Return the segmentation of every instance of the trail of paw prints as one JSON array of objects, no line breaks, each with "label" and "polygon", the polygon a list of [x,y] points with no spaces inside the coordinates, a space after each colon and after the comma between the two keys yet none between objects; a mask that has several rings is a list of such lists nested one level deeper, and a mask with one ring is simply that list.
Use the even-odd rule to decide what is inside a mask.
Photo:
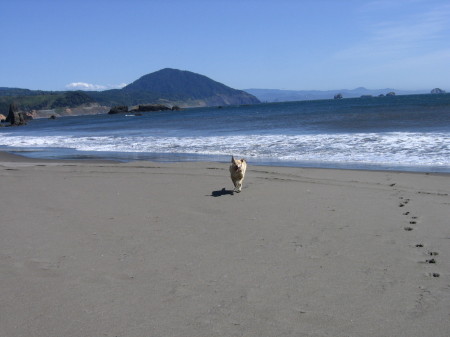
[{"label": "trail of paw prints", "polygon": [[[440,254],[439,253],[435,251],[428,251],[427,254],[428,259],[425,260],[424,263],[429,264],[437,264],[437,260],[436,256]],[[435,278],[440,277],[440,274],[437,272],[430,272],[429,275],[430,276]]]},{"label": "trail of paw prints", "polygon": [[[410,210],[404,209],[403,215],[408,217],[408,221],[407,225],[402,228],[407,232],[412,232],[418,225],[419,216],[412,215]],[[438,260],[437,257],[439,253],[435,251],[426,250],[426,258],[419,263],[421,263],[434,266],[438,264]],[[406,207],[409,203],[410,199],[402,197],[399,197],[400,201],[399,203],[399,207],[402,208]],[[416,249],[422,250],[427,249],[423,243],[418,243],[414,245]],[[436,272],[431,272],[427,274],[431,277],[436,278],[440,277],[440,273]]]},{"label": "trail of paw prints", "polygon": [[[420,261],[420,263],[433,266],[438,264],[438,260],[437,257],[439,253],[435,251],[431,251],[427,250],[425,254],[425,256],[424,260]],[[431,277],[436,278],[440,277],[440,273],[438,272],[430,272],[427,274]],[[419,243],[415,245],[416,248],[421,249],[426,248],[424,244]]]},{"label": "trail of paw prints", "polygon": [[399,207],[404,207],[409,203],[410,199],[406,199],[402,197],[399,197],[400,200]]},{"label": "trail of paw prints", "polygon": [[[408,216],[409,220],[408,221],[408,226],[405,226],[404,229],[406,231],[412,231],[415,229],[415,225],[417,225],[417,221],[418,217],[416,216],[412,216],[410,211],[409,210],[405,210],[401,215]],[[404,208],[402,207],[406,207],[409,204],[410,200],[411,199],[405,198],[401,196],[402,197],[399,197],[400,202],[399,203],[399,207]]]}]

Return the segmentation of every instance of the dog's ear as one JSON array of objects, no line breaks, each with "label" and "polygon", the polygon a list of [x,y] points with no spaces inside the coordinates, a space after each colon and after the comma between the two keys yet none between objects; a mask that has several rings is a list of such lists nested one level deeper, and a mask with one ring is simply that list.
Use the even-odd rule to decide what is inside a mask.
[{"label": "dog's ear", "polygon": [[236,163],[236,159],[235,161],[234,156],[232,156],[231,161],[232,163]]},{"label": "dog's ear", "polygon": [[242,162],[246,162],[246,161],[243,157],[241,160]]}]

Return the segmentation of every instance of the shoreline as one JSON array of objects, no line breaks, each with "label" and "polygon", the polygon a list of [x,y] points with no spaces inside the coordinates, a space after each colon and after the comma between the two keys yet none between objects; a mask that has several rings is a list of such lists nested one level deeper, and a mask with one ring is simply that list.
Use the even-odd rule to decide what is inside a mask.
[{"label": "shoreline", "polygon": [[[7,149],[0,149],[0,154],[7,153],[10,157],[15,156],[20,157],[22,161],[40,161],[38,160],[49,161],[98,162],[123,163],[129,163],[138,161],[158,163],[208,162],[215,163],[229,163],[229,156],[188,154],[170,153],[150,153],[146,154],[140,153],[114,153],[110,155],[103,153],[90,152],[82,153],[74,150],[74,154],[65,158],[50,158],[34,156],[27,156],[18,151]],[[253,158],[247,158],[247,160],[252,166],[269,167],[301,168],[316,169],[346,170],[384,172],[397,172],[420,173],[450,175],[450,167],[444,166],[397,166],[381,164],[341,163],[329,163],[295,162],[271,160],[256,160]],[[25,151],[25,153],[40,153],[35,151]]]},{"label": "shoreline", "polygon": [[299,168],[249,165],[242,192],[233,194],[227,163],[207,162],[185,162],[169,163],[137,161],[127,163],[84,160],[41,160],[25,158],[0,151],[0,288],[0,336],[144,336],[278,336],[448,336],[450,308],[450,228],[450,188],[447,174],[431,173]]},{"label": "shoreline", "polygon": [[57,159],[39,158],[35,158],[29,157],[15,153],[13,153],[17,151],[5,150],[0,150],[0,163],[5,162],[9,162],[13,163],[17,162],[28,163],[38,163],[42,162],[47,163],[53,163],[70,162],[82,164],[83,163],[120,163],[119,161],[103,159],[96,158],[90,159]]}]

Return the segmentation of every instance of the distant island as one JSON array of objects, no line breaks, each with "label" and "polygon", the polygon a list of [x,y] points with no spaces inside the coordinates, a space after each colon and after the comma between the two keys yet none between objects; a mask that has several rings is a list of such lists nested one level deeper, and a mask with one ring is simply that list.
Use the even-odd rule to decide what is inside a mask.
[{"label": "distant island", "polygon": [[446,91],[439,88],[435,88],[431,90],[431,94],[445,94],[446,92]]},{"label": "distant island", "polygon": [[231,105],[256,104],[260,102],[256,97],[244,91],[231,88],[202,75],[188,71],[167,68],[145,75],[121,89],[117,89],[101,91],[47,91],[0,87],[0,114],[7,115],[12,102],[16,103],[21,111],[25,112],[31,117],[48,117],[56,115],[75,115],[105,113],[115,106],[134,106],[150,104],[167,106],[170,110],[173,106],[182,107],[220,106]]}]

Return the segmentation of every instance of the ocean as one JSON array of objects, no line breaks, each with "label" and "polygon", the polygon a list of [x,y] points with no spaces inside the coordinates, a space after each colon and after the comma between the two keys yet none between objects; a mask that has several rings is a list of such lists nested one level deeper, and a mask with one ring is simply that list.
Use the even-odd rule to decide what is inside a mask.
[{"label": "ocean", "polygon": [[145,160],[170,162],[189,161],[205,161],[228,162],[231,155],[246,158],[250,165],[264,165],[379,170],[390,170],[450,173],[450,94],[426,95],[351,98],[347,99],[269,103],[245,106],[231,106],[185,109],[181,111],[147,112],[140,116],[127,114],[62,117],[55,119],[34,119],[26,127],[0,127],[0,149],[34,158],[71,159],[109,159],[121,161]]}]

